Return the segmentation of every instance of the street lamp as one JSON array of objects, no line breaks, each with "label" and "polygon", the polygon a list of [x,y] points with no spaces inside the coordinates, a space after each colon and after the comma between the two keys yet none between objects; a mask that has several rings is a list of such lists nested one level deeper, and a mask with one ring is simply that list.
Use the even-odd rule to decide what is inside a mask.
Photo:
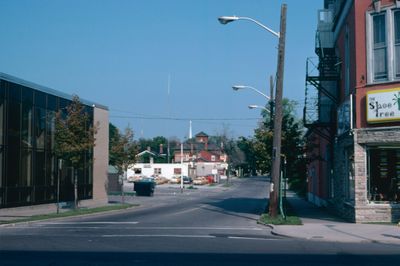
[{"label": "street lamp", "polygon": [[225,24],[239,20],[247,20],[256,24],[269,32],[279,38],[278,51],[277,74],[276,91],[275,96],[274,121],[273,142],[272,159],[271,182],[269,201],[269,215],[274,218],[277,216],[278,195],[280,188],[280,164],[282,123],[282,103],[283,85],[284,65],[286,30],[286,17],[287,5],[283,3],[281,7],[280,28],[280,33],[276,32],[259,22],[251,18],[246,17],[226,16],[219,17],[218,19],[221,24]]},{"label": "street lamp", "polygon": [[222,16],[218,18],[219,22],[224,25],[234,21],[241,20],[245,20],[250,21],[256,24],[274,35],[279,38],[280,37],[280,33],[278,32],[273,31],[273,30],[261,23],[249,17],[228,16],[227,16]]},{"label": "street lamp", "polygon": [[256,105],[249,105],[248,108],[251,109],[261,109],[267,111],[268,113],[272,113],[271,112],[268,108],[262,106]]},{"label": "street lamp", "polygon": [[271,98],[267,95],[263,93],[255,88],[250,86],[240,85],[235,85],[231,87],[233,88],[232,89],[236,91],[243,89],[250,89],[256,92],[266,98],[268,99],[266,100],[271,100]]}]

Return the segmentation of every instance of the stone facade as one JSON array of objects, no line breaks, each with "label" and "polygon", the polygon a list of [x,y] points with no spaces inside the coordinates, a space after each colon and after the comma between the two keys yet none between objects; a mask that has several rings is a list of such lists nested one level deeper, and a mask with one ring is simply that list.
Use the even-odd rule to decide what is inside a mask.
[{"label": "stone facade", "polygon": [[[369,201],[368,194],[367,150],[369,146],[396,146],[400,145],[400,127],[381,127],[379,128],[355,129],[352,134],[346,134],[337,139],[334,145],[334,158],[335,162],[334,175],[334,188],[330,202],[330,206],[342,217],[353,222],[390,222],[400,220],[400,204],[382,204]],[[353,156],[348,155],[353,152]]]}]

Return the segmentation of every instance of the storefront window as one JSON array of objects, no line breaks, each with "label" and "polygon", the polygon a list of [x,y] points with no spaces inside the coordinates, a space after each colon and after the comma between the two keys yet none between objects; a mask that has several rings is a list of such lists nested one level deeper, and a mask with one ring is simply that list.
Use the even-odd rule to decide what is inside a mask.
[{"label": "storefront window", "polygon": [[386,202],[395,202],[400,203],[400,148],[396,149],[383,148],[369,149],[369,198],[371,201]]}]

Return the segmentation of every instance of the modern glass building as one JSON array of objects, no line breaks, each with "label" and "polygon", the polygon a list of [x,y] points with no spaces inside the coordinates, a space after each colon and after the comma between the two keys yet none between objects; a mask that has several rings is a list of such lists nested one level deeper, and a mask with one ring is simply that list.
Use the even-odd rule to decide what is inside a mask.
[{"label": "modern glass building", "polygon": [[[8,75],[0,73],[0,208],[39,204],[57,202],[57,183],[60,178],[60,201],[72,201],[74,197],[73,177],[71,169],[68,164],[64,164],[60,171],[58,165],[58,160],[54,154],[55,134],[55,116],[57,111],[66,107],[71,103],[72,96]],[[85,156],[84,167],[78,170],[78,200],[94,199],[94,174],[93,174],[95,150],[107,149],[106,153],[108,158],[108,144],[95,142],[97,147],[93,150],[86,151]],[[108,131],[108,112],[106,107],[81,99],[90,118],[92,124],[95,120],[95,112],[100,109],[107,114],[100,125]],[[104,183],[105,177],[101,176],[99,183]],[[104,164],[104,157],[96,164]],[[104,143],[104,136],[100,136]],[[100,184],[101,188],[104,184]]]}]

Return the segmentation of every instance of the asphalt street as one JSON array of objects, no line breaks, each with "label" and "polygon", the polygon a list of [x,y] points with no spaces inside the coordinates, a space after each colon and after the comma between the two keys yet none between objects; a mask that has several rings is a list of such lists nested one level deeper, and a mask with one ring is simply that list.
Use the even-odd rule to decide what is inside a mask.
[{"label": "asphalt street", "polygon": [[205,187],[194,190],[185,189],[181,194],[178,187],[165,185],[156,189],[155,197],[126,197],[127,201],[140,203],[140,207],[109,214],[32,223],[0,228],[0,265],[322,265],[381,265],[400,261],[400,249],[398,245],[385,245],[377,243],[346,243],[313,241],[281,237],[271,234],[271,228],[257,224],[257,220],[266,207],[268,195],[268,181],[264,178],[250,178],[233,181],[232,186]]}]

